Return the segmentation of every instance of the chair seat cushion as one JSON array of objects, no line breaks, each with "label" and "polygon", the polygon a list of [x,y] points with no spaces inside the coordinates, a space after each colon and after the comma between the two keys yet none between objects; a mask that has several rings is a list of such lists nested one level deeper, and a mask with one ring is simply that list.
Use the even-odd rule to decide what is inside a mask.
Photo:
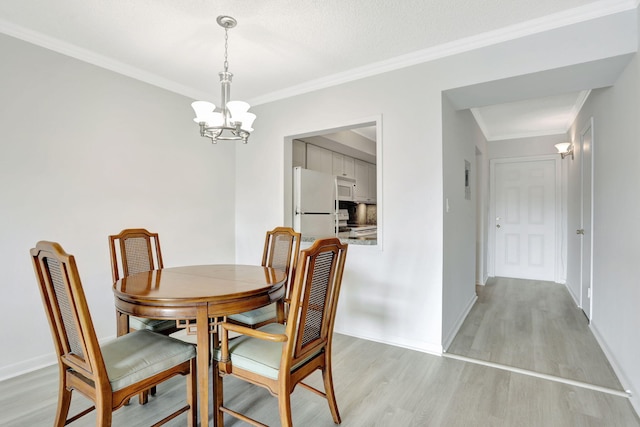
[{"label": "chair seat cushion", "polygon": [[138,330],[117,338],[101,346],[102,353],[112,390],[116,391],[189,360],[196,356],[196,350],[193,345],[170,337],[146,330]]},{"label": "chair seat cushion", "polygon": [[156,332],[162,331],[176,327],[176,320],[166,320],[152,319],[142,318],[130,316],[129,321],[130,328],[134,330],[148,330]]},{"label": "chair seat cushion", "polygon": [[241,323],[252,326],[259,324],[266,321],[271,320],[276,318],[276,303],[267,306],[246,312],[241,313],[237,314],[229,315],[228,318]]},{"label": "chair seat cushion", "polygon": [[[280,365],[283,343],[263,340],[247,336],[241,336],[229,341],[229,350],[232,366],[240,368],[273,379],[277,379]],[[285,334],[285,325],[277,323],[272,323],[261,327],[257,330],[273,334]],[[292,368],[294,370],[319,353],[320,349],[317,353],[311,354]],[[215,360],[220,361],[221,355],[220,348],[215,348],[213,356]]]}]

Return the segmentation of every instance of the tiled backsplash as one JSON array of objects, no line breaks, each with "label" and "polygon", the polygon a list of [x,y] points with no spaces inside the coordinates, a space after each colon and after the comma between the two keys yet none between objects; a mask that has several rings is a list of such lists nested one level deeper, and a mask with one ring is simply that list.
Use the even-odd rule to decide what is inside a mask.
[{"label": "tiled backsplash", "polygon": [[356,220],[358,224],[377,225],[377,205],[367,205],[362,203],[357,205],[356,212]]}]

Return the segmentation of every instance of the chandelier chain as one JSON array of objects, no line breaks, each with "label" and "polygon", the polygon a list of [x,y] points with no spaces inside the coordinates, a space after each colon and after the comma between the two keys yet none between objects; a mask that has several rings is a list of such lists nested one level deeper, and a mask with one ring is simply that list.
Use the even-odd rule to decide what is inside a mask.
[{"label": "chandelier chain", "polygon": [[224,64],[224,71],[227,72],[228,72],[228,52],[227,54],[228,48],[228,29],[229,28],[225,27],[225,45]]}]

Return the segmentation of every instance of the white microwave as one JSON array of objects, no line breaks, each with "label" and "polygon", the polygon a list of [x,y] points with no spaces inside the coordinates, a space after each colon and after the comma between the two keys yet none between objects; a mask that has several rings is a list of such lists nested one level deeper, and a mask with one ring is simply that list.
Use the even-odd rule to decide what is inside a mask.
[{"label": "white microwave", "polygon": [[336,177],[336,187],[337,199],[340,201],[355,201],[355,187],[356,183],[355,179],[351,178],[340,177]]}]

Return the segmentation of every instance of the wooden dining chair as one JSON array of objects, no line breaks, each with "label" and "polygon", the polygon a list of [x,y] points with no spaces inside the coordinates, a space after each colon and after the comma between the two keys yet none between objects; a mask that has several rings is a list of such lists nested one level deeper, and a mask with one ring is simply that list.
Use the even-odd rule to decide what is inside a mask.
[{"label": "wooden dining chair", "polygon": [[[56,418],[54,425],[60,427],[72,422],[96,409],[96,426],[111,426],[112,412],[123,406],[132,397],[176,375],[186,375],[186,404],[161,420],[157,425],[161,425],[187,411],[188,426],[196,426],[197,418],[196,370],[196,351],[193,345],[147,330],[139,330],[117,338],[100,346],[94,328],[74,257],[66,253],[58,243],[41,241],[31,251],[34,268],[55,346],[59,369],[59,392]],[[73,391],[77,391],[92,401],[93,406],[67,419]]]},{"label": "wooden dining chair", "polygon": [[[311,247],[301,251],[290,299],[290,303],[286,323],[271,323],[257,329],[229,323],[221,323],[221,343],[214,353],[214,378],[215,383],[214,409],[218,427],[222,426],[225,413],[256,426],[264,425],[224,405],[223,394],[223,377],[229,375],[266,388],[278,398],[281,424],[288,427],[292,426],[290,395],[298,384],[326,398],[334,421],[338,425],[341,421],[334,392],[331,363],[331,353],[333,329],[348,244],[341,244],[338,238],[315,240]],[[324,392],[300,382],[317,370],[321,370],[324,382]],[[243,335],[232,340],[227,337],[229,331]]]},{"label": "wooden dining chair", "polygon": [[288,227],[278,227],[266,233],[262,261],[262,266],[276,268],[284,270],[287,274],[287,288],[284,301],[279,301],[270,305],[246,312],[231,315],[227,318],[229,322],[253,328],[257,328],[269,323],[278,321],[283,322],[290,292],[295,275],[295,270],[300,250],[300,244],[301,234]]},{"label": "wooden dining chair", "polygon": [[[142,228],[122,230],[118,235],[109,235],[109,244],[111,260],[112,278],[114,283],[121,278],[137,273],[164,268],[158,233],[150,232]],[[151,319],[129,316],[130,330],[146,329],[168,335],[177,331],[176,320]]]}]

